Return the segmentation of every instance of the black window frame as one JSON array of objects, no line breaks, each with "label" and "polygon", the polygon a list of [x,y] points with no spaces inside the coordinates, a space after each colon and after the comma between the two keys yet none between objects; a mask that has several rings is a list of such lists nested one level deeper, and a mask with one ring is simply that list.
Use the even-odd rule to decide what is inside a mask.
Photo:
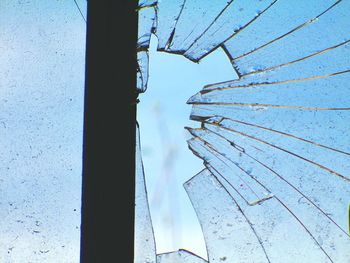
[{"label": "black window frame", "polygon": [[135,197],[135,148],[136,126],[136,70],[137,14],[137,0],[88,0],[87,24],[86,63],[84,110],[82,209],[80,263],[133,262],[134,250],[134,219]]}]

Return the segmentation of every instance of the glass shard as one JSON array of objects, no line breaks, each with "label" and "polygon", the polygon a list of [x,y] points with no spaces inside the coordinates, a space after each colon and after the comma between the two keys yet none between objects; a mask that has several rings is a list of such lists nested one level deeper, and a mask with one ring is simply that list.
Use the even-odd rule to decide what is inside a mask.
[{"label": "glass shard", "polygon": [[[246,106],[277,107],[281,108],[319,110],[333,110],[338,109],[342,110],[350,109],[347,94],[349,94],[350,88],[347,84],[349,80],[350,72],[334,75],[330,77],[310,79],[303,81],[289,82],[265,84],[252,84],[248,86],[239,87],[229,86],[225,84],[213,89],[207,89],[203,92],[199,92],[187,101],[191,104],[213,104],[231,106],[229,105]],[[313,98],[317,96],[317,101]],[[328,96],[332,94],[331,98]]]},{"label": "glass shard", "polygon": [[[336,47],[328,49],[327,51],[319,53],[314,56],[305,58],[279,66],[273,67],[269,69],[261,71],[257,71],[244,76],[238,80],[227,81],[222,83],[216,84],[208,85],[203,89],[207,90],[224,89],[238,87],[244,87],[255,86],[259,84],[265,85],[268,84],[284,84],[289,82],[289,84],[304,81],[329,78],[342,74],[348,74],[350,69],[349,62],[349,53],[350,43],[347,42]],[[313,82],[305,82],[301,84],[296,85],[309,85]],[[333,78],[327,81],[331,82],[332,81],[337,82],[337,78]],[[303,67],[303,71],[299,69]]]},{"label": "glass shard", "polygon": [[[219,183],[215,176],[204,170],[184,185],[195,208],[201,223],[205,237],[209,240],[207,244],[209,259],[215,262],[215,256],[220,250],[227,255],[219,254],[221,259],[228,256],[233,259],[227,262],[302,262],[306,258],[311,258],[318,262],[347,262],[348,255],[335,252],[335,250],[342,251],[348,247],[349,243],[348,237],[344,233],[338,237],[339,231],[330,223],[318,217],[318,213],[314,213],[314,225],[304,225],[302,221],[305,212],[310,213],[309,205],[304,198],[296,198],[285,203],[285,199],[275,197],[256,206],[250,206],[243,202],[236,191],[227,190],[224,184]],[[258,240],[258,244],[264,250],[264,256],[255,254],[248,250],[254,240]],[[301,207],[302,212],[295,214],[290,209],[294,206]],[[230,254],[230,250],[245,247],[242,251]],[[240,234],[235,231],[236,226],[245,233]],[[240,224],[248,224],[250,229],[244,228]],[[248,231],[252,231],[254,235],[250,236]],[[283,249],[283,254],[279,251],[278,247]],[[230,238],[241,244],[235,244]],[[249,234],[249,241],[244,241]],[[286,194],[291,198],[287,190]],[[227,213],[232,215],[226,217]],[[228,217],[228,221],[223,222]],[[333,231],[338,233],[333,235]],[[230,242],[225,245],[225,241]]]},{"label": "glass shard", "polygon": [[253,226],[243,213],[239,205],[232,198],[219,181],[207,170],[204,170],[184,184],[186,190],[195,209],[201,225],[206,243],[208,254],[208,262],[219,262],[223,261],[232,262],[269,262],[266,254],[259,238],[257,237]]},{"label": "glass shard", "polygon": [[174,53],[184,53],[189,47],[215,20],[224,10],[224,9],[228,7],[232,0],[228,1],[224,0],[214,1],[190,0],[186,0],[183,9],[179,18],[176,24],[174,35],[168,49],[166,51]]},{"label": "glass shard", "polygon": [[236,0],[231,3],[217,19],[192,43],[184,54],[188,58],[194,61],[198,61],[205,56],[218,47],[224,42],[230,38],[254,20],[258,18],[259,15],[277,1],[275,0],[264,1],[256,0]]},{"label": "glass shard", "polygon": [[157,3],[157,26],[155,30],[155,33],[158,39],[158,50],[165,50],[168,46],[174,33],[174,29],[181,13],[182,12],[185,0],[163,0]]},{"label": "glass shard", "polygon": [[230,116],[234,120],[238,120],[242,122],[248,123],[274,130],[300,138],[330,147],[348,153],[350,152],[350,146],[344,142],[350,141],[350,134],[347,132],[349,128],[348,124],[350,120],[350,111],[318,111],[295,109],[265,107],[259,106],[241,106],[209,105],[195,104],[192,108],[191,119],[201,121],[207,119],[213,116]]},{"label": "glass shard", "polygon": [[141,153],[140,138],[139,129],[137,126],[136,151],[136,161],[135,196],[135,249],[134,247],[135,254],[134,263],[156,263],[156,258],[155,243],[152,225],[151,218],[149,210],[147,193]]},{"label": "glass shard", "polygon": [[178,251],[160,254],[157,255],[157,263],[203,263],[208,262],[202,258],[201,258],[186,250],[182,249],[181,249]]},{"label": "glass shard", "polygon": [[[326,52],[331,49],[349,41],[349,35],[346,29],[350,27],[350,21],[348,18],[348,10],[350,10],[350,1],[342,1],[325,12],[316,19],[268,45],[259,49],[252,53],[234,60],[236,67],[244,74],[245,74],[258,70],[260,71],[269,68],[299,60],[303,60],[309,56],[322,52]],[[315,68],[320,68],[317,63],[303,66],[304,70]],[[334,62],[329,62],[326,64],[334,66]]]},{"label": "glass shard", "polygon": [[253,22],[232,38],[225,42],[224,47],[233,59],[243,56],[267,44],[288,34],[314,20],[333,5],[339,1],[331,0],[333,1],[323,1],[311,0],[302,4],[297,1],[279,0],[261,15]]}]

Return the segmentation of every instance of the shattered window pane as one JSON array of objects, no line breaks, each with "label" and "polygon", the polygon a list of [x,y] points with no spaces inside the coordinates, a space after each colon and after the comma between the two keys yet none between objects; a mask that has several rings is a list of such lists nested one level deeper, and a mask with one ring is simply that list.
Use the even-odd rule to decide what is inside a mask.
[{"label": "shattered window pane", "polygon": [[81,173],[84,81],[85,61],[85,24],[86,1],[41,1],[19,1],[1,0],[0,5],[0,110],[0,262],[79,262],[80,242]]},{"label": "shattered window pane", "polygon": [[[140,30],[140,39],[147,35],[147,43],[138,51],[139,71],[139,92],[146,91],[151,59],[148,55],[150,34],[154,34],[158,40],[158,51],[183,56],[191,61],[200,63],[219,49],[223,50],[235,71],[230,78],[206,84],[186,101],[193,107],[189,118],[194,122],[193,127],[185,127],[189,135],[188,147],[203,163],[203,170],[183,184],[200,223],[205,241],[208,262],[328,262],[345,263],[350,262],[349,210],[350,196],[350,104],[349,97],[350,67],[349,0],[312,0],[303,2],[283,0],[207,1],[186,0],[178,1],[163,0],[148,6],[155,9],[155,22],[144,22]],[[198,262],[196,255],[185,257],[189,252],[180,250],[175,252],[157,253],[157,262]],[[178,87],[178,93],[187,87]],[[224,62],[215,65],[220,68]]]}]

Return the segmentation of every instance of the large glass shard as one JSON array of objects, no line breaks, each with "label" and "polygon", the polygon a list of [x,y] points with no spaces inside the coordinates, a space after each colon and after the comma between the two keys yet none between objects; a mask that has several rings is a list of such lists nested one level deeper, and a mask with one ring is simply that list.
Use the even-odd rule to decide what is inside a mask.
[{"label": "large glass shard", "polygon": [[273,41],[286,35],[314,20],[333,5],[340,1],[324,1],[312,0],[301,3],[297,1],[279,0],[261,15],[252,23],[242,30],[239,33],[229,40],[225,42],[224,46],[225,48],[233,59],[240,57],[253,51],[260,47],[268,44]]},{"label": "large glass shard", "polygon": [[206,263],[207,261],[202,258],[201,258],[186,250],[181,249],[178,251],[171,252],[167,253],[159,254],[157,256],[157,263]]},{"label": "large glass shard", "polygon": [[[216,89],[209,90],[205,90],[196,94],[189,99],[188,103],[193,104],[207,104],[247,106],[275,107],[280,108],[303,109],[328,110],[342,109],[344,110],[349,109],[349,100],[347,96],[350,92],[350,88],[347,84],[350,76],[350,72],[334,75],[327,78],[319,78],[295,82],[286,82],[278,84],[252,85],[245,87],[239,87],[221,88],[223,85]],[[317,100],[313,97],[317,95]],[[330,93],[333,96],[330,98]]]},{"label": "large glass shard", "polygon": [[[207,85],[203,90],[219,90],[228,89],[236,87],[244,87],[258,85],[259,83],[264,85],[269,84],[279,84],[297,82],[323,78],[333,77],[339,74],[348,74],[344,77],[348,76],[350,69],[350,58],[350,43],[346,43],[331,49],[327,50],[327,52],[317,54],[317,55],[280,66],[274,67],[268,70],[255,72],[244,76],[238,80],[227,81],[222,83],[217,84]],[[337,78],[333,78],[328,81],[337,82]],[[302,85],[307,85],[313,82],[306,82]],[[303,67],[303,71],[299,69]]]},{"label": "large glass shard", "polygon": [[350,135],[348,132],[349,128],[348,124],[350,121],[350,111],[346,110],[342,111],[334,111],[326,110],[320,111],[296,109],[264,107],[262,106],[243,106],[203,105],[199,104],[193,106],[191,116],[192,119],[201,121],[214,116],[232,116],[227,118],[267,128],[268,129],[278,131],[288,135],[310,141],[316,144],[325,145],[332,148],[337,149],[346,153],[350,153],[350,146],[346,142],[350,141]]},{"label": "large glass shard", "polygon": [[158,50],[165,50],[170,42],[172,37],[174,33],[174,29],[181,13],[184,5],[185,0],[163,0],[157,3],[157,26],[155,30],[158,40]]},{"label": "large glass shard", "polygon": [[[246,56],[234,60],[236,67],[244,74],[258,70],[262,70],[305,58],[311,55],[326,51],[330,48],[335,47],[349,41],[350,37],[347,28],[350,28],[350,21],[348,17],[348,12],[350,9],[350,1],[342,1],[318,17],[318,18],[296,30],[288,34],[284,37]],[[316,68],[317,62],[314,65],[306,66],[302,69]],[[280,52],[282,48],[284,52]]]},{"label": "large glass shard", "polygon": [[135,196],[135,250],[134,248],[135,254],[134,263],[156,263],[156,258],[155,243],[150,213],[149,209],[145,178],[141,154],[140,136],[139,127],[137,127],[136,148],[136,161]]},{"label": "large glass shard", "polygon": [[269,262],[266,254],[259,238],[256,234],[254,227],[246,217],[237,203],[233,200],[225,189],[215,177],[208,171],[208,170],[204,170],[184,184],[201,224],[207,248],[209,262],[219,262],[223,261],[232,262]]},{"label": "large glass shard", "polygon": [[[213,192],[227,192],[226,199],[231,199],[232,204],[236,204],[238,208],[237,211],[243,214],[246,219],[251,225],[265,252],[265,259],[268,262],[305,262],[306,258],[311,258],[316,262],[347,262],[349,256],[344,253],[339,253],[339,251],[345,251],[349,245],[349,237],[328,219],[304,198],[293,193],[287,189],[282,195],[278,193],[273,197],[266,201],[254,206],[250,206],[245,203],[238,193],[229,186],[226,181],[218,181],[216,176],[214,181],[213,177],[206,183],[200,181],[197,186],[204,188],[203,193],[197,190],[189,193],[192,202],[196,210],[202,225],[204,234],[208,231],[212,235],[220,232],[222,239],[226,240],[228,235],[235,235],[234,231],[228,231],[222,222],[218,223],[216,219],[223,216],[227,212],[226,203],[216,195],[213,198]],[[245,260],[238,256],[235,261],[232,260],[228,262],[264,262],[262,257],[256,259],[253,253]],[[201,217],[205,221],[214,224],[207,230],[204,228],[210,226],[202,224]],[[220,246],[226,246],[226,249],[222,248],[223,251],[229,251],[232,247],[221,242]],[[203,203],[213,203],[214,201],[218,203],[209,208]],[[236,236],[235,239],[244,243],[242,236]],[[211,248],[208,245],[209,261],[212,259],[210,252]],[[237,219],[233,214],[230,219],[235,223]],[[310,217],[311,221],[304,222],[304,217]],[[277,183],[276,189],[281,186],[277,181],[271,184]],[[221,231],[227,231],[226,235],[222,235]],[[216,244],[212,250],[219,249]],[[211,185],[210,189],[207,185],[210,180]],[[283,253],[281,253],[277,248],[283,249]],[[216,239],[211,236],[211,241]],[[202,213],[200,209],[205,209]],[[186,190],[189,187],[185,185]]]},{"label": "large glass shard", "polygon": [[205,30],[190,46],[184,55],[191,60],[198,61],[209,53],[214,50],[231,37],[236,34],[255,19],[257,19],[259,15],[277,1],[275,0],[262,1],[258,0],[236,0],[230,3],[230,4],[218,18],[214,20],[210,27]]},{"label": "large glass shard", "polygon": [[174,35],[168,49],[165,51],[176,53],[184,53],[195,40],[201,36],[201,35],[229,5],[233,0],[228,1],[224,0],[214,1],[206,0],[208,1],[196,0],[186,0],[183,9],[179,18],[176,25]]},{"label": "large glass shard", "polygon": [[[80,247],[82,147],[86,24],[73,1],[16,1],[2,0],[0,4],[0,75],[0,198],[0,262],[79,262]],[[81,4],[81,10],[84,15],[86,11]]]}]

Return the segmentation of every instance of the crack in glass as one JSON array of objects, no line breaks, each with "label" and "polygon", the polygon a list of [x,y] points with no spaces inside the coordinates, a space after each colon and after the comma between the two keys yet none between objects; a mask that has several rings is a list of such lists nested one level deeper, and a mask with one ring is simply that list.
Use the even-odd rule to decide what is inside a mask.
[{"label": "crack in glass", "polygon": [[[141,94],[147,89],[149,40],[152,33],[158,37],[158,51],[181,55],[196,63],[219,48],[223,49],[238,75],[218,83],[209,83],[186,101],[193,106],[190,119],[201,124],[201,128],[186,128],[191,137],[187,142],[190,150],[203,161],[204,169],[184,184],[203,230],[209,262],[323,262],[350,263],[349,209],[350,195],[350,100],[350,53],[349,17],[350,5],[349,0],[329,1],[310,0],[306,2],[282,0],[216,1],[180,0],[140,1],[140,26],[138,48],[138,90]],[[181,250],[153,256],[152,261],[136,258],[134,262],[207,262],[187,251]]]}]

